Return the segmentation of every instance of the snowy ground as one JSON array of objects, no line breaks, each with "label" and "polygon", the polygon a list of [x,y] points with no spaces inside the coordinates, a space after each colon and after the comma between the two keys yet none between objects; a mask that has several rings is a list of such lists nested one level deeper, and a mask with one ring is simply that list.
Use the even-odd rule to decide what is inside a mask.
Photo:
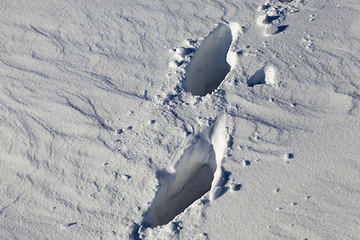
[{"label": "snowy ground", "polygon": [[301,0],[287,1],[273,0],[131,1],[47,1],[3,0],[0,6],[0,239],[309,239],[360,239],[360,2],[356,0]]}]

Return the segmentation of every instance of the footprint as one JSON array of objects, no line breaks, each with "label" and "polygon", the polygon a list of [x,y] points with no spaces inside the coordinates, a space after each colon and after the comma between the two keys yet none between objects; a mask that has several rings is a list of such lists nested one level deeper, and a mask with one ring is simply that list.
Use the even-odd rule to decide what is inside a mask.
[{"label": "footprint", "polygon": [[302,38],[304,39],[302,39],[306,44],[306,50],[310,51],[308,52],[313,52],[315,47],[314,46],[314,41],[311,35],[308,35]]},{"label": "footprint", "polygon": [[195,201],[200,198],[210,190],[210,198],[215,200],[219,184],[222,178],[222,173],[221,164],[227,145],[226,119],[225,114],[211,127],[192,137],[190,143],[181,151],[172,173],[158,170],[157,175],[160,185],[159,189],[150,207],[143,220],[143,225],[147,223],[156,226],[167,224],[183,211]]},{"label": "footprint", "polygon": [[316,15],[314,14],[310,15],[310,17],[309,22],[314,21],[316,19]]},{"label": "footprint", "polygon": [[270,84],[275,85],[276,83],[275,81],[276,71],[274,67],[270,65],[255,72],[247,81],[248,86],[251,87],[261,84]]},{"label": "footprint", "polygon": [[225,24],[219,24],[219,26],[212,31],[205,39],[195,53],[188,66],[187,66],[184,86],[185,90],[195,95],[205,96],[206,94],[210,93],[216,89],[224,79],[232,67],[227,61],[227,56],[232,40],[232,33],[230,27]]},{"label": "footprint", "polygon": [[257,19],[257,24],[264,29],[264,35],[268,36],[273,35],[280,33],[284,31],[288,28],[288,25],[284,25],[283,23],[287,15],[294,12],[298,12],[299,10],[297,6],[299,4],[290,4],[294,0],[283,0],[279,2],[284,4],[277,4],[274,2],[264,4],[258,7],[258,11],[261,13]]}]

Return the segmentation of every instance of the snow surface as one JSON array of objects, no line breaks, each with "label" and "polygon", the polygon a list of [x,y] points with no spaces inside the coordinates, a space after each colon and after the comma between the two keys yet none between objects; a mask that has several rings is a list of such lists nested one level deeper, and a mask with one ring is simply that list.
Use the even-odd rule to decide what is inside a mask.
[{"label": "snow surface", "polygon": [[0,239],[337,239],[360,239],[360,2],[356,0],[298,0],[150,1],[135,0],[129,1],[46,1],[2,0],[0,6]]}]

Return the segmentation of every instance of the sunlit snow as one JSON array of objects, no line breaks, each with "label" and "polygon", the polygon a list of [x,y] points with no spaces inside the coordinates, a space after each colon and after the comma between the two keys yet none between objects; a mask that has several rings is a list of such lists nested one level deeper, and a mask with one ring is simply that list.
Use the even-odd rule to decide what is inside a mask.
[{"label": "sunlit snow", "polygon": [[360,4],[354,0],[328,0],[306,1],[302,0],[152,1],[45,1],[3,0],[0,6],[0,239],[360,239],[360,204]]}]

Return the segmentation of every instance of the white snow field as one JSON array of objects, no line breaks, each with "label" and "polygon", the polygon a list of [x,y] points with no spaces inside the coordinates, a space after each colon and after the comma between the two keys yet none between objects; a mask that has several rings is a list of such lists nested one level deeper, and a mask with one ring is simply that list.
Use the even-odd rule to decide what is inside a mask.
[{"label": "white snow field", "polygon": [[0,5],[0,239],[211,239],[296,239],[301,240],[360,239],[360,0],[223,0],[171,1],[117,0],[69,1],[1,0]]}]

